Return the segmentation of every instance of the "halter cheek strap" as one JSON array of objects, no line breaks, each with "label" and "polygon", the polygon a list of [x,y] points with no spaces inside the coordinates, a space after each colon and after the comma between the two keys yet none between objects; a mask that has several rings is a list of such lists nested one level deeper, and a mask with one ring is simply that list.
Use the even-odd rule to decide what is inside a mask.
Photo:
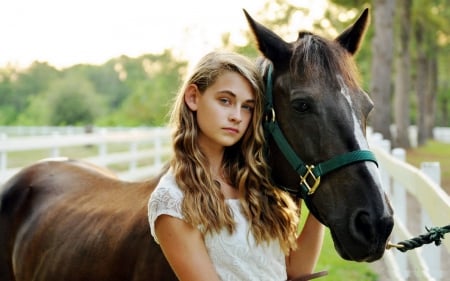
[{"label": "halter cheek strap", "polygon": [[369,161],[373,162],[378,166],[375,156],[370,150],[357,150],[336,156],[324,162],[314,165],[310,164],[306,164],[301,160],[288,142],[278,124],[273,106],[272,88],[273,84],[272,79],[273,65],[269,64],[266,83],[266,103],[265,107],[266,117],[264,123],[265,133],[271,135],[278,147],[292,167],[300,176],[299,189],[293,189],[289,187],[281,187],[285,190],[308,201],[308,197],[316,191],[320,184],[321,177],[329,173],[330,172],[351,164],[364,161]]}]

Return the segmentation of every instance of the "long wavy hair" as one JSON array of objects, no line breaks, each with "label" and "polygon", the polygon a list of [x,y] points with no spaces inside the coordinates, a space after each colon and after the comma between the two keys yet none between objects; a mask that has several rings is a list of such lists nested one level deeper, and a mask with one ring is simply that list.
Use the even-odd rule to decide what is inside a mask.
[{"label": "long wavy hair", "polygon": [[260,243],[278,239],[285,254],[295,246],[299,213],[297,206],[288,194],[276,188],[272,183],[270,177],[270,170],[265,158],[265,142],[262,121],[264,99],[262,79],[256,68],[255,64],[245,57],[235,53],[225,52],[212,52],[202,58],[180,90],[173,104],[170,121],[173,128],[173,156],[170,163],[176,182],[185,195],[182,204],[182,210],[185,220],[194,226],[201,226],[202,233],[217,232],[225,227],[231,234],[235,229],[235,223],[232,212],[226,204],[225,199],[210,173],[208,159],[199,147],[197,140],[199,131],[195,112],[191,111],[184,101],[184,92],[190,84],[195,84],[202,95],[208,87],[215,83],[222,73],[231,71],[239,74],[250,83],[255,99],[255,106],[251,121],[244,135],[238,143],[225,149],[222,167],[226,177],[230,180],[231,185],[238,189],[241,204],[244,215],[250,223],[250,228],[257,242]]}]

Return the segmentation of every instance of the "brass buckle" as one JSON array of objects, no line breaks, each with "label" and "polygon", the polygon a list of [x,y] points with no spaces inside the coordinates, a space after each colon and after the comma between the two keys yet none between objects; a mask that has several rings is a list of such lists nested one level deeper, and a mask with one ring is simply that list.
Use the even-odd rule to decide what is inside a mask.
[{"label": "brass buckle", "polygon": [[[304,185],[308,190],[308,195],[312,195],[316,190],[318,187],[320,183],[320,178],[322,177],[316,177],[313,172],[314,166],[315,165],[306,165],[307,170],[305,174],[302,176],[300,176],[300,185]],[[313,182],[312,186],[310,185],[308,181],[308,176],[310,182]]]}]

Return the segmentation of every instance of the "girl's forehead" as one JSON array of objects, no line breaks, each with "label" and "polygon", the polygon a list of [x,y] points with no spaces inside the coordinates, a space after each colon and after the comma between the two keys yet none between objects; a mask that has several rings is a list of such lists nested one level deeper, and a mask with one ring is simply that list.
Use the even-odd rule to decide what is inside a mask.
[{"label": "girl's forehead", "polygon": [[229,71],[220,75],[212,85],[209,86],[217,92],[229,93],[234,96],[247,100],[254,100],[255,98],[254,90],[251,83],[242,75],[238,73]]}]

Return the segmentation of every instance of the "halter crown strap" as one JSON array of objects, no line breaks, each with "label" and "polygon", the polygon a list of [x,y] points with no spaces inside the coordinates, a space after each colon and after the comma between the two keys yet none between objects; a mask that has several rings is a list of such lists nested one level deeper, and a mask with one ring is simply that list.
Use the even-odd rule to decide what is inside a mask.
[{"label": "halter crown strap", "polygon": [[365,161],[369,161],[374,162],[378,167],[378,164],[374,155],[370,150],[357,150],[336,156],[324,162],[314,165],[307,165],[301,160],[288,142],[282,132],[276,120],[275,112],[273,108],[272,89],[272,76],[273,68],[272,64],[269,64],[266,86],[266,106],[265,104],[266,118],[264,124],[265,131],[270,134],[285,157],[292,167],[300,176],[300,190],[293,190],[289,188],[284,188],[285,190],[298,195],[305,199],[310,195],[312,195],[318,187],[322,176],[340,168],[355,163]]}]

